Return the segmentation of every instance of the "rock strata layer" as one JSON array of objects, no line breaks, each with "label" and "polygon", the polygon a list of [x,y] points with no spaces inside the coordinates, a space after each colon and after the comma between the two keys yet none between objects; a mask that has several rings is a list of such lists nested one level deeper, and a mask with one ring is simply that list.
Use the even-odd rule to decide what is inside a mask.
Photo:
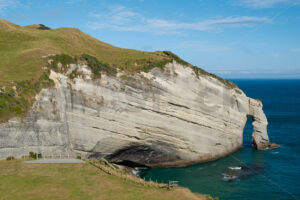
[{"label": "rock strata layer", "polygon": [[[0,158],[11,156],[19,157],[23,155],[28,155],[29,151],[40,152],[45,155],[76,153],[84,157],[105,158],[113,162],[135,166],[163,167],[172,166],[183,166],[213,160],[227,155],[242,147],[243,141],[243,130],[248,116],[252,116],[254,131],[252,138],[254,148],[261,149],[267,148],[270,144],[267,132],[267,119],[262,109],[262,102],[247,97],[239,88],[231,88],[216,78],[205,75],[197,76],[192,68],[181,65],[175,62],[166,65],[165,70],[154,69],[148,73],[141,73],[133,75],[118,73],[116,77],[102,75],[101,79],[95,80],[91,79],[91,73],[88,67],[82,64],[72,65],[66,74],[60,74],[52,71],[50,77],[55,83],[55,87],[44,90],[36,97],[36,101],[26,118],[13,118],[8,122],[0,125]],[[74,69],[81,72],[81,76],[71,80],[67,75]]]}]

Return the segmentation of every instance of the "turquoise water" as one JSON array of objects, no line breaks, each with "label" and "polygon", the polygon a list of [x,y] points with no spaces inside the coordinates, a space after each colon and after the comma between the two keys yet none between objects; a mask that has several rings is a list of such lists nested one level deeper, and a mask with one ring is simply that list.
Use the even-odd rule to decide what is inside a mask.
[{"label": "turquoise water", "polygon": [[[300,100],[300,80],[233,80],[248,96],[262,100],[264,105],[264,110],[268,118],[269,123],[268,130],[271,141],[280,144],[282,148],[273,150],[261,151],[251,149],[251,135],[252,131],[251,120],[248,120],[245,128],[244,147],[235,153],[229,156],[219,160],[207,163],[181,168],[152,169],[141,172],[140,176],[150,179],[165,183],[169,180],[178,180],[180,185],[188,188],[195,192],[209,194],[222,200],[251,200],[300,199]],[[224,181],[223,174],[227,167],[248,165],[250,169],[250,174],[230,181]]]}]

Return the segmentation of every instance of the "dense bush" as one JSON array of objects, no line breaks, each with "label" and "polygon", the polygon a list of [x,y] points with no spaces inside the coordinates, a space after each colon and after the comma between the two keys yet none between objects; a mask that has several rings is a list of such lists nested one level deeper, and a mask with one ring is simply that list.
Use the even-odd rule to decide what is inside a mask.
[{"label": "dense bush", "polygon": [[39,27],[36,29],[45,30],[50,30],[51,28],[46,26],[43,24],[39,24]]},{"label": "dense bush", "polygon": [[5,159],[8,161],[13,160],[15,160],[15,157],[13,156],[9,156]]},{"label": "dense bush", "polygon": [[0,89],[0,122],[5,121],[11,117],[16,116],[20,117],[24,116],[30,108],[34,101],[34,98],[37,93],[39,93],[42,88],[46,88],[54,85],[53,81],[49,79],[48,73],[44,72],[46,73],[42,74],[38,80],[34,80],[20,81],[15,83],[14,86],[7,86]]},{"label": "dense bush", "polygon": [[57,67],[59,62],[60,64],[61,62],[62,66],[65,66],[69,64],[76,63],[76,59],[73,58],[73,57],[66,54],[60,54],[58,55],[57,55],[50,57],[52,60],[50,67],[55,70],[57,71],[58,69]]},{"label": "dense bush", "polygon": [[40,158],[42,158],[42,154],[39,153],[39,154],[33,152],[29,152],[29,157],[33,159]]},{"label": "dense bush", "polygon": [[156,62],[154,62],[149,60],[146,65],[145,64],[143,70],[144,72],[148,72],[150,71],[154,68],[164,69],[165,65],[171,62],[170,60],[163,60]]},{"label": "dense bush", "polygon": [[173,61],[174,60],[178,63],[184,65],[188,65],[190,64],[186,62],[173,53],[169,51],[161,51],[163,52],[158,51],[156,55],[160,55],[164,57],[164,59],[158,61],[152,60],[149,57],[148,61],[147,59],[141,59],[136,61],[136,64],[140,66],[142,66],[141,69],[141,71],[148,72],[155,68],[164,69],[165,65]]},{"label": "dense bush", "polygon": [[108,75],[115,75],[117,73],[116,69],[111,67],[107,64],[101,62],[94,57],[87,54],[82,54],[81,58],[87,62],[87,64],[91,69],[93,73],[95,79],[96,78],[100,78],[101,76],[101,72],[105,72]]}]

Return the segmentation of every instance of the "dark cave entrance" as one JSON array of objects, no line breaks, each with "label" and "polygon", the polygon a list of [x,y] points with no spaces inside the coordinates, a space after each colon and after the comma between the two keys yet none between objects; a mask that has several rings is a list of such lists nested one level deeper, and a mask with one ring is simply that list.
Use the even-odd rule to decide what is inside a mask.
[{"label": "dark cave entrance", "polygon": [[134,162],[126,160],[123,161],[117,162],[113,162],[116,164],[125,166],[133,168],[138,167],[143,167],[143,168],[148,166]]},{"label": "dark cave entrance", "polygon": [[247,120],[246,124],[244,128],[243,137],[243,146],[246,147],[252,147],[252,134],[254,130],[253,129],[253,124],[252,126],[253,121],[253,117],[251,116],[247,116]]}]

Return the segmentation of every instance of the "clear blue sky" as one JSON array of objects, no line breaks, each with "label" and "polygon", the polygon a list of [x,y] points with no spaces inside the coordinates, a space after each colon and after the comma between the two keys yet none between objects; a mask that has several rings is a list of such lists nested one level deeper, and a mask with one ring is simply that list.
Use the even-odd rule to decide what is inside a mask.
[{"label": "clear blue sky", "polygon": [[170,50],[194,65],[201,67],[210,72],[215,73],[225,78],[300,78],[300,0],[161,0],[65,0],[34,0],[30,1],[22,0],[0,0],[0,17],[20,25],[39,24],[44,24],[52,28],[65,27],[75,27],[101,40],[119,47],[130,48],[148,51],[163,50]]}]

